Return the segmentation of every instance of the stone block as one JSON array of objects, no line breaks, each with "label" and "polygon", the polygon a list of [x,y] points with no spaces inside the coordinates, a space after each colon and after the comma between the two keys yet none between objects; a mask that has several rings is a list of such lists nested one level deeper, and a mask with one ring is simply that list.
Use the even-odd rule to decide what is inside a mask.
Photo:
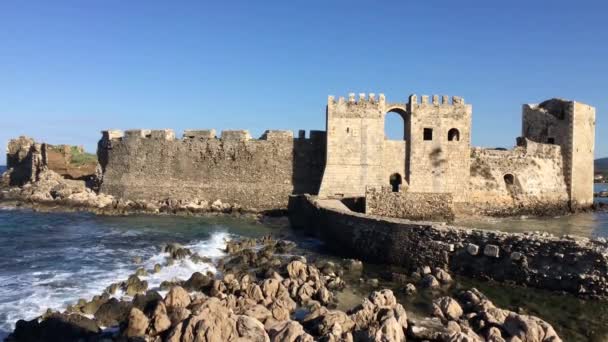
[{"label": "stone block", "polygon": [[474,244],[468,244],[466,248],[467,252],[471,255],[476,256],[479,252],[479,246],[478,246]]},{"label": "stone block", "polygon": [[489,257],[498,258],[500,253],[500,249],[498,246],[490,244],[489,244],[484,247],[484,255]]}]

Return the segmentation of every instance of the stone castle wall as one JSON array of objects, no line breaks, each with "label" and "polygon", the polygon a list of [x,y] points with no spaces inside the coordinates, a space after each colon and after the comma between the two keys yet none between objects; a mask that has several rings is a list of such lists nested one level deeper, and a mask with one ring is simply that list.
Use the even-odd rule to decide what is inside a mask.
[{"label": "stone castle wall", "polygon": [[395,192],[389,187],[367,187],[365,199],[365,213],[369,215],[402,218],[413,220],[445,220],[450,221],[454,219],[454,213],[453,196],[449,193],[418,193],[406,191],[401,191]]},{"label": "stone castle wall", "polygon": [[463,208],[485,214],[510,214],[517,212],[541,213],[555,209],[561,211],[567,211],[569,198],[563,172],[564,168],[560,146],[552,144],[539,144],[524,138],[518,141],[518,146],[511,150],[501,150],[477,148],[471,148],[471,159],[468,198]]},{"label": "stone castle wall", "polygon": [[326,242],[326,246],[342,256],[349,256],[376,263],[386,263],[396,265],[410,271],[424,265],[449,269],[457,274],[486,280],[490,279],[533,287],[569,292],[577,295],[608,297],[608,245],[605,239],[592,240],[570,236],[558,237],[545,233],[513,233],[456,227],[420,221],[414,222],[400,219],[372,216],[350,211],[334,199],[323,200],[308,196],[291,196],[289,208],[290,222],[292,226],[318,235]]},{"label": "stone castle wall", "polygon": [[103,173],[101,192],[125,199],[162,201],[167,199],[213,201],[218,199],[225,203],[233,203],[250,210],[273,210],[286,208],[289,195],[293,193],[318,193],[325,159],[325,133],[313,131],[308,139],[301,135],[294,139],[292,132],[278,131],[267,131],[261,139],[252,139],[247,131],[223,131],[220,139],[216,138],[214,130],[185,131],[183,139],[176,139],[172,130],[134,130],[125,132],[124,137],[120,132],[106,131],[99,143],[98,153]]}]

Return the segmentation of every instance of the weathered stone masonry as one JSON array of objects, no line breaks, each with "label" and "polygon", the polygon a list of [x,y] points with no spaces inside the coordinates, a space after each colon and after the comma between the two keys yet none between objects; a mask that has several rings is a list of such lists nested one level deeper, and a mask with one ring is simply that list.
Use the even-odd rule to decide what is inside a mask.
[{"label": "weathered stone masonry", "polygon": [[212,202],[218,199],[225,203],[234,203],[248,210],[273,210],[286,208],[289,195],[293,193],[317,193],[324,165],[325,132],[312,131],[310,138],[305,138],[302,131],[296,139],[290,131],[267,131],[260,140],[252,139],[247,131],[224,131],[218,140],[214,130],[187,130],[182,139],[176,139],[172,130],[131,130],[124,133],[117,131],[105,131],[99,143],[98,153],[103,172],[102,192],[124,199],[161,201],[169,199],[191,201],[195,199]]},{"label": "weathered stone masonry", "polygon": [[291,225],[318,234],[335,253],[378,263],[386,263],[401,266],[410,271],[424,265],[449,269],[458,274],[483,279],[491,279],[540,288],[569,292],[578,295],[608,297],[608,244],[605,239],[590,239],[570,236],[556,237],[546,233],[528,233],[522,234],[462,228],[422,221],[415,222],[401,219],[367,215],[350,211],[338,200],[318,199],[312,196],[293,196],[290,201],[289,211]]},{"label": "weathered stone masonry", "polygon": [[[269,210],[286,208],[288,194],[318,194],[325,198],[365,198],[368,186],[384,190],[389,185],[395,192],[408,192],[407,196],[383,196],[388,200],[383,207],[379,200],[373,203],[375,211],[390,213],[389,202],[403,201],[398,207],[406,208],[417,194],[445,194],[452,198],[454,212],[461,213],[500,215],[554,213],[591,206],[593,199],[593,156],[595,133],[595,111],[593,107],[575,102],[555,99],[523,107],[522,134],[515,148],[508,150],[471,147],[471,129],[472,107],[460,97],[411,95],[406,103],[388,102],[383,94],[351,94],[346,98],[328,97],[327,112],[327,132],[312,132],[308,140],[301,136],[294,139],[291,132],[269,131],[259,140],[252,139],[247,131],[224,131],[218,140],[214,130],[187,130],[183,139],[176,140],[172,131],[135,130],[126,132],[106,131],[99,145],[99,157],[103,172],[102,192],[130,200],[196,199],[209,201],[222,200],[250,209]],[[395,112],[403,118],[403,140],[388,140],[384,131],[385,117],[388,112]],[[393,214],[401,213],[405,219],[421,217],[410,210],[392,210]],[[446,217],[431,212],[422,217]],[[426,206],[431,210],[441,206]]]}]

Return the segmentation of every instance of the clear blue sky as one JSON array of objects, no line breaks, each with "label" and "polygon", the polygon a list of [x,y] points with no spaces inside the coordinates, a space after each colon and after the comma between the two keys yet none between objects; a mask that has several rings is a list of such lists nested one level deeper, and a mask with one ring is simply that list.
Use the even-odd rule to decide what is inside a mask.
[{"label": "clear blue sky", "polygon": [[481,146],[512,146],[521,129],[521,104],[559,96],[584,102],[597,107],[597,157],[608,156],[606,133],[608,129],[608,4],[604,1],[420,1],[416,3],[403,1],[148,1],[99,0],[49,1],[0,1],[0,142],[4,145],[9,138],[24,134],[52,143],[82,144],[93,152],[103,128],[174,128],[178,134],[185,128],[248,129],[257,137],[266,129],[325,129],[324,112],[327,95],[345,96],[350,92],[385,93],[389,101],[401,102],[411,93],[460,95],[473,105],[473,144]]}]

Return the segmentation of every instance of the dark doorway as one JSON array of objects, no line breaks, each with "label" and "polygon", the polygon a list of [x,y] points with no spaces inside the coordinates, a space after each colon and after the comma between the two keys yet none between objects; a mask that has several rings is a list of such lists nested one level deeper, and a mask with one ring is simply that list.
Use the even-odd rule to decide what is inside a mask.
[{"label": "dark doorway", "polygon": [[514,176],[511,174],[505,174],[504,176],[504,180],[506,185],[509,186],[514,184]]},{"label": "dark doorway", "polygon": [[400,174],[399,173],[395,173],[391,175],[389,179],[389,183],[391,184],[392,190],[394,192],[399,192],[400,186],[402,183],[402,178]]}]

